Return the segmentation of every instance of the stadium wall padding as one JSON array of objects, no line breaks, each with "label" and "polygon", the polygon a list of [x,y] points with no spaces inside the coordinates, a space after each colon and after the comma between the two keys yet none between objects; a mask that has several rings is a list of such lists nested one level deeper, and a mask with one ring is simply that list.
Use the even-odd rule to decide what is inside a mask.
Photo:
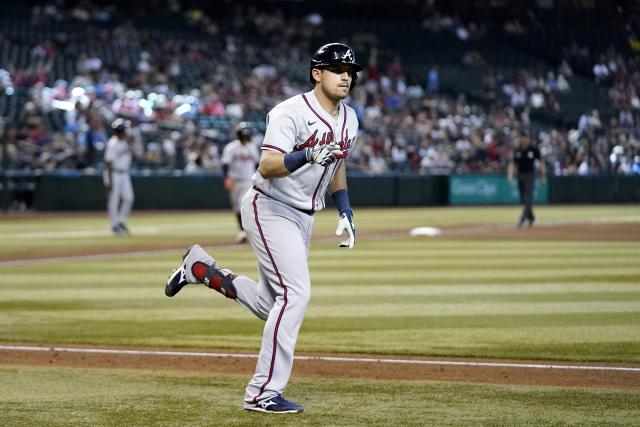
[{"label": "stadium wall padding", "polygon": [[[443,206],[451,204],[494,204],[515,203],[510,195],[508,200],[500,198],[493,201],[486,198],[476,200],[475,196],[461,201],[456,189],[474,188],[474,181],[485,182],[480,187],[485,188],[487,180],[507,181],[504,177],[482,175],[451,176],[419,176],[406,174],[374,176],[355,174],[348,177],[350,198],[353,206],[389,207],[394,206]],[[135,195],[134,209],[148,210],[179,209],[226,209],[230,207],[228,196],[223,187],[223,177],[217,174],[148,173],[137,172],[132,177]],[[34,209],[41,211],[106,210],[106,196],[100,175],[79,173],[49,173],[35,177]],[[553,203],[640,203],[640,176],[552,177],[548,179],[548,197],[538,201]],[[332,205],[331,199],[327,196],[327,204]]]},{"label": "stadium wall padding", "polygon": [[[230,208],[229,196],[223,186],[223,179],[221,175],[203,174],[156,174],[137,173],[132,175],[132,183],[135,195],[134,209],[152,210],[175,209],[219,209]],[[34,209],[41,211],[72,210],[106,210],[106,195],[101,176],[78,174],[50,174],[42,175],[37,178],[34,202]]]},{"label": "stadium wall padding", "polygon": [[608,175],[610,176],[590,176],[586,177],[574,176],[551,176],[549,179],[549,203],[640,203],[640,176]]},{"label": "stadium wall padding", "polygon": [[396,184],[396,201],[395,205],[400,206],[443,206],[449,204],[449,177],[444,175],[425,176],[407,175],[398,175],[395,182]]}]

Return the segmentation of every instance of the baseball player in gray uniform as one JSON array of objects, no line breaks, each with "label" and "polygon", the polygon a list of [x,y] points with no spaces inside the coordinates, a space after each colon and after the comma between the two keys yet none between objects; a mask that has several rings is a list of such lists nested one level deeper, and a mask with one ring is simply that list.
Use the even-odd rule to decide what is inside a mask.
[{"label": "baseball player in gray uniform", "polygon": [[254,173],[260,157],[259,152],[255,144],[251,142],[252,134],[251,127],[245,122],[241,122],[236,127],[236,133],[237,139],[231,142],[224,147],[222,155],[223,170],[224,176],[224,185],[229,193],[231,205],[238,221],[240,230],[236,238],[236,243],[243,243],[247,240],[247,235],[242,225],[241,214],[241,202],[243,197],[252,185],[252,176]]},{"label": "baseball player in gray uniform", "polygon": [[297,336],[310,298],[311,282],[307,260],[315,213],[325,207],[324,194],[329,191],[339,212],[337,235],[346,234],[347,238],[339,246],[353,249],[356,234],[347,190],[344,160],[356,142],[358,123],[354,110],[342,103],[356,83],[357,73],[363,67],[355,61],[353,50],[345,44],[333,43],[322,46],[312,57],[310,65],[310,80],[315,86],[312,91],[293,97],[277,105],[268,113],[266,134],[262,145],[259,167],[253,178],[253,187],[242,199],[242,221],[258,261],[259,282],[237,275],[219,266],[213,258],[198,245],[191,246],[183,258],[183,262],[170,276],[165,288],[166,296],[175,296],[186,284],[203,284],[238,302],[256,316],[266,321],[256,371],[245,391],[244,408],[248,410],[274,413],[303,412],[303,406],[283,398],[283,394],[291,373]]},{"label": "baseball player in gray uniform", "polygon": [[111,124],[114,134],[107,143],[105,150],[105,170],[103,174],[103,181],[108,197],[107,206],[111,224],[112,232],[117,235],[129,234],[129,230],[126,224],[129,215],[133,204],[134,196],[133,190],[129,173],[132,160],[132,153],[130,143],[130,139],[127,133],[130,126],[130,122],[123,119],[117,119]]}]

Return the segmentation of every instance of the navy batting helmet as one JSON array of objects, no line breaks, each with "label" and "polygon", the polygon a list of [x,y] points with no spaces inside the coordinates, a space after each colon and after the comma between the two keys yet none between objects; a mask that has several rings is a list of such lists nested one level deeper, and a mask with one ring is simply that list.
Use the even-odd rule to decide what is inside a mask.
[{"label": "navy batting helmet", "polygon": [[246,139],[252,138],[251,137],[253,133],[252,130],[250,126],[247,122],[240,122],[236,127],[236,135],[239,140]]},{"label": "navy batting helmet", "polygon": [[111,127],[115,132],[123,132],[130,127],[131,124],[130,121],[120,118],[118,118],[112,122]]},{"label": "navy batting helmet", "polygon": [[310,82],[316,84],[311,72],[315,68],[322,69],[334,65],[341,65],[345,64],[349,66],[350,72],[352,77],[352,81],[350,87],[350,91],[354,87],[357,81],[357,72],[363,70],[363,66],[355,62],[355,55],[352,48],[345,44],[339,43],[332,43],[321,46],[315,53],[311,59],[310,64]]}]

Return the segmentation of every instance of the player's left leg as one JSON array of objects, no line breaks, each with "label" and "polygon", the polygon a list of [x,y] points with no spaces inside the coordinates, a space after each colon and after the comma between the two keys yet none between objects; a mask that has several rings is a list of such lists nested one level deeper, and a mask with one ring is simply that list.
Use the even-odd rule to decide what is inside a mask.
[{"label": "player's left leg", "polygon": [[248,237],[243,225],[241,212],[242,208],[242,202],[243,198],[251,186],[251,180],[236,180],[232,192],[231,196],[232,202],[232,207],[237,219],[239,227],[239,231],[236,237],[236,243],[245,243]]},{"label": "player's left leg", "polygon": [[122,174],[121,195],[121,203],[120,208],[118,214],[118,220],[119,226],[123,231],[128,233],[129,231],[126,224],[133,205],[134,199],[134,195],[131,180],[128,174]]},{"label": "player's left leg", "polygon": [[523,208],[518,222],[518,227],[522,227],[525,222],[527,218],[526,203],[526,183],[524,177],[522,173],[518,173],[517,179],[518,191],[520,202]]},{"label": "player's left leg", "polygon": [[111,226],[112,232],[115,234],[120,234],[121,232],[119,225],[119,207],[121,195],[122,188],[120,180],[119,174],[113,172],[112,177],[111,186],[108,198],[107,205]]},{"label": "player's left leg", "polygon": [[230,269],[221,268],[213,257],[198,245],[193,245],[188,249],[183,258],[182,264],[171,274],[165,286],[165,294],[171,298],[181,291],[184,286],[191,284],[204,285],[230,299],[234,300],[249,310],[258,318],[266,320],[275,300],[275,296],[266,282],[266,277],[261,273],[261,283],[259,284],[247,276],[237,276]]},{"label": "player's left leg", "polygon": [[535,220],[533,212],[533,205],[535,185],[535,174],[532,172],[526,174],[524,181],[525,181],[525,195],[524,199],[525,204],[524,213],[524,218],[528,221],[530,228]]},{"label": "player's left leg", "polygon": [[[251,213],[243,214],[244,224],[257,257],[276,296],[274,305],[269,313],[264,329],[261,349],[254,376],[246,388],[245,399],[245,409],[254,409],[259,403],[283,394],[291,373],[294,350],[299,330],[310,298],[311,286],[307,261],[308,239],[307,233],[311,231],[314,217],[303,213],[257,193],[249,192],[253,208]],[[245,196],[244,208],[247,200]]]}]

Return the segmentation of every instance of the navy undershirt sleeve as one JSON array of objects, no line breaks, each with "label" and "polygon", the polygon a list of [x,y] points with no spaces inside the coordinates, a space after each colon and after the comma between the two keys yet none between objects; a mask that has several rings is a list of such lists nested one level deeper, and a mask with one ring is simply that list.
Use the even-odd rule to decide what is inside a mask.
[{"label": "navy undershirt sleeve", "polygon": [[284,159],[284,164],[288,171],[292,173],[301,167],[307,164],[306,154],[304,150],[300,150],[285,154]]},{"label": "navy undershirt sleeve", "polygon": [[353,212],[350,206],[350,204],[347,189],[342,189],[333,193],[331,196],[341,216],[344,212],[345,213],[353,217]]}]

